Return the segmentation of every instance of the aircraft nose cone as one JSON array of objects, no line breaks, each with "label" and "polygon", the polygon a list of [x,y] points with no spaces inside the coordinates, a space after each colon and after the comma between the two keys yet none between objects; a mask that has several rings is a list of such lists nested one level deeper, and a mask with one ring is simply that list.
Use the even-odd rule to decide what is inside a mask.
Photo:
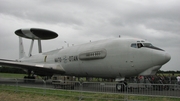
[{"label": "aircraft nose cone", "polygon": [[167,61],[168,62],[171,58],[170,54],[166,53],[165,56],[165,61]]},{"label": "aircraft nose cone", "polygon": [[168,62],[171,58],[170,54],[166,53],[167,52],[158,51],[154,51],[153,60],[154,64],[157,65],[163,65]]}]

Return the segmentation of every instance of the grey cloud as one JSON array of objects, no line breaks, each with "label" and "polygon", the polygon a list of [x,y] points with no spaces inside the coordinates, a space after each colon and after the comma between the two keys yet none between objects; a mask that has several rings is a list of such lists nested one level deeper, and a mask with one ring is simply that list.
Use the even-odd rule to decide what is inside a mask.
[{"label": "grey cloud", "polygon": [[[35,0],[37,1],[29,0],[17,0],[19,1],[11,0],[2,0],[0,3],[0,21],[4,21],[0,28],[0,34],[1,42],[10,42],[7,37],[13,37],[9,39],[18,38],[14,35],[14,31],[17,29],[31,26],[34,27],[39,27],[48,29],[52,29],[58,33],[59,33],[59,37],[53,41],[43,42],[47,44],[45,44],[43,49],[48,49],[50,50],[48,46],[52,44],[59,45],[58,48],[65,44],[62,42],[65,40],[69,42],[69,43],[78,44],[95,40],[112,37],[117,37],[120,35],[123,37],[135,37],[142,38],[146,39],[150,41],[155,45],[166,50],[167,48],[170,52],[170,54],[173,54],[172,61],[178,59],[177,55],[179,55],[176,50],[179,50],[180,36],[180,18],[180,14],[178,10],[180,9],[180,0],[171,0],[167,1],[161,0],[145,0],[141,1],[121,0],[120,1],[114,0],[107,1],[101,0],[93,0],[89,1],[81,0],[43,0]],[[12,44],[8,43],[9,47],[7,47],[1,43],[0,44],[2,48],[11,50],[11,45]],[[180,64],[176,62],[176,65],[172,68],[177,68]],[[175,62],[170,63],[170,65],[174,64]],[[11,18],[5,18],[9,16]],[[13,34],[8,34],[12,32]]]},{"label": "grey cloud", "polygon": [[[19,18],[21,18],[31,20],[37,22],[47,23],[54,24],[62,23],[71,24],[75,24],[79,25],[83,24],[83,23],[80,18],[76,16],[76,11],[73,12],[73,10],[71,11],[69,11],[64,8],[62,9],[58,7],[61,7],[61,4],[49,5],[43,5],[39,2],[27,1],[17,2],[13,1],[15,2],[2,1],[0,5],[0,12],[1,14],[5,14],[15,16]],[[67,9],[69,9],[72,7],[68,7],[71,5],[67,6]]]},{"label": "grey cloud", "polygon": [[[179,32],[180,31],[178,27],[180,24],[180,14],[178,10],[176,10],[180,8],[180,3],[179,1],[173,2],[174,1],[170,2],[164,1],[164,3],[153,3],[153,1],[150,2],[145,4],[135,3],[134,5],[122,10],[123,9],[118,9],[117,12],[118,13],[116,17],[112,19],[112,24],[121,26],[127,24],[125,25],[138,24],[143,24],[148,27],[151,28],[158,30],[163,30],[177,32],[177,31]],[[129,9],[128,11],[125,9]]]}]

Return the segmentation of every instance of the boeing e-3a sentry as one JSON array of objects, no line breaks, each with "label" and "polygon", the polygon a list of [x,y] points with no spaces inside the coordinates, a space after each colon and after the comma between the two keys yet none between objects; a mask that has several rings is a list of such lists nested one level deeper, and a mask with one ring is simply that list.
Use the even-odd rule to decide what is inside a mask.
[{"label": "boeing e-3a sentry", "polygon": [[[91,42],[79,45],[76,45],[55,50],[48,52],[42,52],[41,44],[41,40],[46,40],[55,38],[59,35],[52,31],[44,29],[34,28],[27,29],[19,29],[15,31],[15,34],[19,36],[19,59],[15,61],[3,60],[2,58],[0,61],[0,65],[4,65],[27,70],[28,76],[24,77],[29,79],[35,78],[31,76],[32,70],[35,75],[44,76],[50,76],[50,78],[53,74],[57,74],[66,75],[80,77],[95,77],[110,78],[114,78],[118,82],[116,86],[116,90],[124,90],[124,85],[126,85],[123,78],[132,76],[143,75],[154,75],[163,65],[169,61],[171,57],[167,52],[160,48],[156,47],[149,42],[143,39],[131,38],[117,38],[107,39],[99,41]],[[27,38],[32,40],[31,43],[28,56],[25,55],[22,38]],[[39,52],[37,55],[32,55],[32,51],[34,40],[38,40],[38,44]]]}]

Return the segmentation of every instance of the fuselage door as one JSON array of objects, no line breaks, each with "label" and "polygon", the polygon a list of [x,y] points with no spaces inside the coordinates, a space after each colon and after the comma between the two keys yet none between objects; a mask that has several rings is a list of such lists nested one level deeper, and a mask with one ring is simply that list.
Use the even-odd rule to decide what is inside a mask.
[{"label": "fuselage door", "polygon": [[136,55],[138,54],[138,50],[137,45],[136,43],[132,43],[130,48],[129,49],[129,55],[128,62],[130,66],[130,67],[134,67],[135,65],[134,64]]},{"label": "fuselage door", "polygon": [[141,53],[144,53],[141,51],[143,51],[142,47],[143,47],[142,43],[132,43],[130,48],[129,49],[129,58],[128,62],[130,66],[131,67],[135,69],[137,65],[139,62],[140,60],[141,62],[142,57],[141,59],[142,55]]},{"label": "fuselage door", "polygon": [[44,58],[44,62],[46,62],[47,58],[47,54]]}]

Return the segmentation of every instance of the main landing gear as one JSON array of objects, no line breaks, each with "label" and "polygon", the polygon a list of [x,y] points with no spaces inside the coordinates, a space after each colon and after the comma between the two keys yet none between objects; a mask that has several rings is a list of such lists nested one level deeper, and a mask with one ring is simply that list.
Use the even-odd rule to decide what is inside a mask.
[{"label": "main landing gear", "polygon": [[28,76],[24,76],[24,82],[27,83],[34,83],[35,81],[35,77],[33,71],[29,70],[28,71]]}]

